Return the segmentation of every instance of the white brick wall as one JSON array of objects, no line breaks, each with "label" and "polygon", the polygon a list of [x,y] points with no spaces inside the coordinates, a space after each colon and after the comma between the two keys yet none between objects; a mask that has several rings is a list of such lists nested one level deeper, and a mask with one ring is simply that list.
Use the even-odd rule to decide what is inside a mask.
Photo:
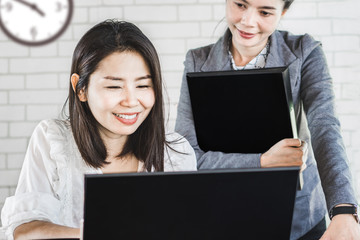
[{"label": "white brick wall", "polygon": [[[72,52],[79,38],[94,24],[106,18],[118,18],[131,21],[138,25],[153,42],[159,52],[165,81],[168,88],[170,115],[168,128],[173,129],[176,116],[176,104],[178,100],[183,67],[183,60],[188,49],[214,42],[224,31],[226,24],[223,20],[225,15],[224,8],[225,0],[74,0],[75,4],[74,16],[70,27],[57,42],[41,47],[30,48],[13,43],[0,30],[0,210],[6,197],[13,194],[30,134],[37,123],[44,118],[56,118],[60,112],[67,95],[68,81]],[[338,112],[340,118],[351,169],[354,176],[356,189],[360,192],[360,52],[360,39],[359,0],[296,0],[278,27],[297,34],[310,33],[317,39],[322,40],[334,81]]]}]

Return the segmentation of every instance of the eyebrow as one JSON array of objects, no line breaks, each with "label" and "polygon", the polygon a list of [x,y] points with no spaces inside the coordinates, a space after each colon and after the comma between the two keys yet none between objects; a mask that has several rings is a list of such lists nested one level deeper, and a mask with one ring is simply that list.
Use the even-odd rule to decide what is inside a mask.
[{"label": "eyebrow", "polygon": [[[271,6],[262,6],[258,8],[262,9],[275,10],[276,10],[276,8]],[[252,5],[246,0],[240,0],[247,4]]]},{"label": "eyebrow", "polygon": [[[107,76],[105,77],[104,78],[104,79],[109,80],[120,81],[124,81],[124,79],[120,77],[111,76]],[[151,75],[146,75],[139,77],[134,80],[136,81],[144,80],[147,79],[151,79]]]}]

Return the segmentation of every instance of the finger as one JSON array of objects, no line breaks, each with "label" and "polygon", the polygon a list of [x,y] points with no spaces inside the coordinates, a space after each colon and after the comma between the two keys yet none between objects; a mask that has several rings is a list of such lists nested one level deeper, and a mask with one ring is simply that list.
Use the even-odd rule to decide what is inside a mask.
[{"label": "finger", "polygon": [[296,147],[301,147],[302,145],[302,141],[300,139],[296,139],[295,138],[291,139],[284,139],[283,142],[285,146]]}]

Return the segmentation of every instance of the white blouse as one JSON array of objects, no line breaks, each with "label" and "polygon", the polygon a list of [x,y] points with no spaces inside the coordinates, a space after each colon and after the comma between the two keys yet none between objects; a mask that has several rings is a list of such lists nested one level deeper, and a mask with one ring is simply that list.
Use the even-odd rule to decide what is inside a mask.
[{"label": "white blouse", "polygon": [[[49,221],[56,224],[79,228],[83,215],[84,185],[83,187],[84,174],[97,173],[102,175],[102,170],[88,166],[82,158],[73,137],[69,121],[61,120],[43,120],[36,128],[30,140],[29,144],[21,172],[15,195],[6,199],[1,215],[2,224],[8,239],[13,239],[13,232],[16,227],[24,223],[36,220],[40,220]],[[194,151],[186,139],[175,133],[166,135],[167,140],[170,141],[181,138],[180,142],[170,145],[177,151],[167,148],[165,150],[164,171],[187,171],[196,170],[196,157]],[[143,167],[140,163],[138,171],[142,171]],[[178,151],[185,154],[176,153]]]}]

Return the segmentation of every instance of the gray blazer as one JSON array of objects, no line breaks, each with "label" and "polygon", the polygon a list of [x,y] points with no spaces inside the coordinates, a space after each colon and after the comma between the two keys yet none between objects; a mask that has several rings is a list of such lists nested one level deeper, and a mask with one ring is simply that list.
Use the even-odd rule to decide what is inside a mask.
[{"label": "gray blazer", "polygon": [[[299,138],[307,142],[309,146],[309,151],[306,163],[308,168],[303,172],[304,186],[297,194],[292,227],[291,239],[298,239],[314,227],[326,214],[331,208],[340,203],[349,203],[356,204],[356,200],[352,185],[352,181],[344,145],[340,132],[340,123],[336,116],[334,106],[334,96],[332,82],[321,44],[308,35],[295,36],[283,31],[276,31],[271,35],[270,50],[265,67],[277,67],[288,66],[289,70]],[[186,56],[184,74],[182,83],[175,130],[186,137],[196,152],[199,169],[226,168],[250,168],[260,167],[260,154],[244,154],[234,153],[228,154],[220,152],[205,152],[200,149],[196,138],[190,100],[186,78],[186,72],[198,72],[231,70],[231,65],[228,53],[228,45],[231,34],[229,30],[214,44],[189,51]]]}]

